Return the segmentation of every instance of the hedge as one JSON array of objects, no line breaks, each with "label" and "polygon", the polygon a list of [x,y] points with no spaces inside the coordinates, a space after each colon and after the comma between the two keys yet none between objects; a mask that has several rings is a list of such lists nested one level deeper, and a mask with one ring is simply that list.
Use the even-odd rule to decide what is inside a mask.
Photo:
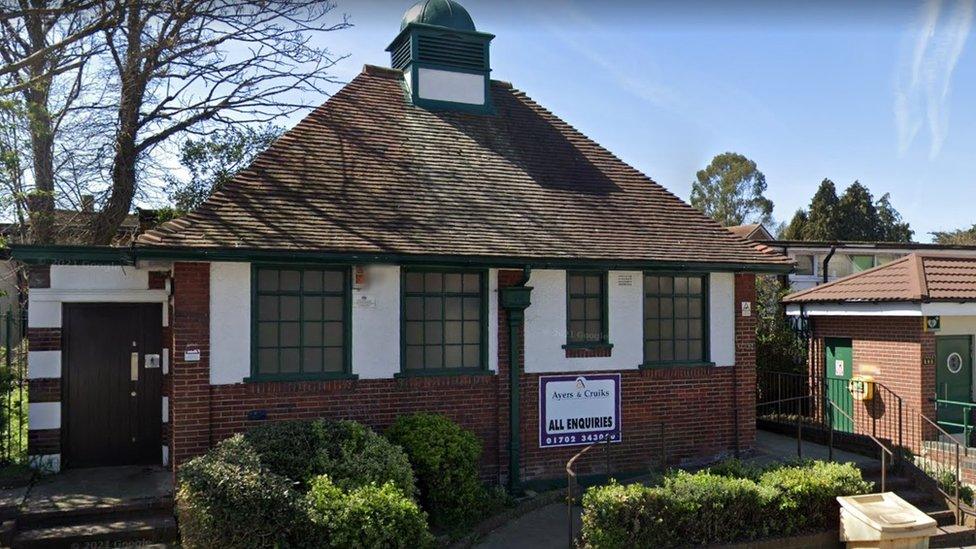
[{"label": "hedge", "polygon": [[[838,514],[836,496],[869,493],[873,485],[862,480],[860,471],[851,464],[811,462],[799,465],[778,467],[765,471],[730,463],[694,474],[683,472],[668,474],[660,486],[620,485],[615,482],[588,490],[583,499],[583,521],[582,540],[585,547],[637,547],[717,544],[758,539],[772,535],[785,536],[808,530],[835,527]],[[731,473],[726,476],[715,472]]]},{"label": "hedge", "polygon": [[[189,461],[180,468],[176,501],[183,547],[249,547],[395,546],[400,541],[391,539],[391,527],[416,547],[428,544],[426,518],[415,502],[416,489],[410,464],[402,450],[364,426],[354,422],[294,421],[263,425],[243,435],[237,435],[220,443],[206,454]],[[333,523],[327,528],[323,527],[325,519]]]},{"label": "hedge", "polygon": [[399,417],[387,431],[387,438],[404,449],[416,475],[421,505],[430,515],[432,523],[442,528],[450,528],[476,519],[490,497],[479,479],[479,464],[482,448],[478,438],[444,416],[428,413],[419,413]]}]

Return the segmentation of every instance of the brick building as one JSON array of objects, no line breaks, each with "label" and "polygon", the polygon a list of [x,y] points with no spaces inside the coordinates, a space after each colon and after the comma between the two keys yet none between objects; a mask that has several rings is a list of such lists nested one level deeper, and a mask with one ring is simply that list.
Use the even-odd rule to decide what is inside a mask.
[{"label": "brick building", "polygon": [[[788,272],[793,264],[784,256],[759,250],[727,231],[509,85],[489,78],[488,51],[493,35],[477,31],[465,9],[450,0],[429,0],[408,11],[390,49],[393,68],[370,67],[289,131],[195,212],[141,235],[133,247],[14,247],[13,256],[30,265],[30,454],[56,468],[139,462],[177,465],[255,423],[293,418],[350,418],[384,429],[400,414],[427,410],[447,414],[483,441],[483,475],[499,482],[540,482],[564,476],[564,462],[584,445],[610,437],[613,471],[643,471],[665,453],[671,463],[711,458],[750,448],[754,442],[754,274]],[[603,470],[603,455],[582,461],[581,473]]]},{"label": "brick building", "polygon": [[[903,408],[900,419],[904,444],[917,451],[923,448],[923,442],[944,436],[925,420],[919,425],[908,425],[908,419],[922,414],[959,441],[969,440],[973,423],[973,339],[976,335],[976,258],[967,256],[928,255],[913,253],[880,266],[814,288],[789,295],[784,300],[788,314],[805,317],[811,336],[809,365],[811,378],[824,381],[830,395],[853,419],[838,419],[834,425],[845,430],[868,432],[889,417],[897,417],[896,404]],[[849,380],[855,376],[868,376],[883,387],[872,400],[854,401],[849,391]],[[898,424],[893,420],[881,424],[893,428]]]}]

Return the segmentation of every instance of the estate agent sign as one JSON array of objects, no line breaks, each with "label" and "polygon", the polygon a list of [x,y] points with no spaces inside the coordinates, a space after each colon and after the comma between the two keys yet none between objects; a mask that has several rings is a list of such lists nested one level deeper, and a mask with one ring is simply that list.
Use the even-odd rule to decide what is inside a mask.
[{"label": "estate agent sign", "polygon": [[621,374],[596,374],[594,375],[541,376],[539,380],[540,424],[540,447],[550,447],[582,445],[603,441],[609,437],[612,442],[619,442],[621,438],[620,417],[620,390]]}]

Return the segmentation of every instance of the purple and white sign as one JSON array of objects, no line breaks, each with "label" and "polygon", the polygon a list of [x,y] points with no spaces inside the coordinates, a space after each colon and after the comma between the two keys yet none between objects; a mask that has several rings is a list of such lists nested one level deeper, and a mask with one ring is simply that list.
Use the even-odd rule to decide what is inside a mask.
[{"label": "purple and white sign", "polygon": [[540,448],[551,447],[583,445],[604,441],[609,437],[612,442],[621,442],[620,374],[582,375],[540,376],[539,381],[539,395],[540,411],[539,416]]}]

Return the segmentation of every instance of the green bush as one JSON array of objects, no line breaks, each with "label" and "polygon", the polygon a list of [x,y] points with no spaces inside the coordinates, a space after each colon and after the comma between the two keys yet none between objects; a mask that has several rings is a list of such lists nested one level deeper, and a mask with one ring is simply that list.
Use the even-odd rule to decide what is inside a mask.
[{"label": "green bush", "polygon": [[190,548],[226,547],[231,548],[269,547],[294,544],[292,534],[298,523],[306,516],[300,494],[292,482],[261,467],[258,456],[242,436],[238,435],[222,442],[207,454],[190,460],[180,468],[176,504],[183,546]]},{"label": "green bush", "polygon": [[477,437],[444,416],[427,413],[400,416],[386,432],[387,438],[404,449],[416,475],[422,507],[430,514],[432,522],[439,527],[449,527],[468,522],[477,517],[486,498],[486,492],[479,479],[479,461],[482,449]]},{"label": "green bush", "polygon": [[326,474],[313,479],[307,498],[309,513],[321,547],[354,548],[392,547],[401,548],[426,547],[432,545],[433,539],[427,529],[425,513],[391,481],[379,486],[372,483],[346,491],[332,482]]},{"label": "green bush", "polygon": [[844,464],[816,461],[802,465],[776,468],[763,473],[759,480],[760,485],[780,490],[781,496],[778,501],[778,510],[783,520],[791,519],[795,530],[836,527],[839,517],[836,496],[869,493],[874,485],[863,480],[860,471],[851,463]]},{"label": "green bush", "polygon": [[868,493],[872,486],[861,479],[860,473],[854,466],[819,462],[773,468],[764,472],[737,462],[727,462],[698,473],[677,472],[667,475],[660,486],[610,484],[588,490],[583,498],[583,544],[588,547],[636,547],[717,544],[756,539],[773,535],[790,535],[806,529],[824,529],[835,526],[839,512],[835,496]]},{"label": "green bush", "polygon": [[415,479],[408,459],[404,451],[362,424],[351,421],[304,420],[264,424],[249,431],[245,436],[255,449],[263,465],[272,471],[307,486],[313,478],[326,473],[342,489],[351,489],[372,483],[381,484],[391,480],[406,496],[413,498],[416,494]]}]

